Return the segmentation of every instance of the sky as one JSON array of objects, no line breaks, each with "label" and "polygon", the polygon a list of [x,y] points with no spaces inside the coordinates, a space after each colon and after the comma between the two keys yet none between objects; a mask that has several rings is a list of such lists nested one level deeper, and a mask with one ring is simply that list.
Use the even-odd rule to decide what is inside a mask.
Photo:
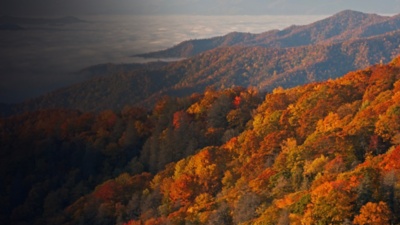
[{"label": "sky", "polygon": [[82,15],[105,14],[128,14],[132,15],[143,14],[178,14],[201,15],[273,15],[279,14],[283,15],[296,14],[294,15],[315,14],[332,14],[342,10],[349,9],[365,12],[370,12],[384,14],[396,14],[400,13],[400,0],[0,0],[0,15],[15,15],[19,16],[28,15]]}]

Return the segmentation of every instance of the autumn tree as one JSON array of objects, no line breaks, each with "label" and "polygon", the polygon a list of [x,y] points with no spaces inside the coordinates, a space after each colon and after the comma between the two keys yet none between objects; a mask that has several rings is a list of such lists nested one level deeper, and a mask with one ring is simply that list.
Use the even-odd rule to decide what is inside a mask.
[{"label": "autumn tree", "polygon": [[353,202],[353,198],[348,189],[348,183],[341,181],[336,181],[334,182],[327,182],[319,186],[312,191],[311,196],[311,202],[308,206],[304,220],[303,220],[305,224],[312,224],[316,223],[325,224],[341,224],[347,219],[352,217]]},{"label": "autumn tree", "polygon": [[233,222],[236,224],[240,224],[240,223],[248,221],[256,217],[257,214],[256,211],[257,208],[261,202],[261,198],[257,195],[255,193],[249,192],[239,197],[239,198],[235,206],[235,208],[233,212]]},{"label": "autumn tree", "polygon": [[391,212],[389,208],[385,202],[379,201],[381,202],[377,203],[369,202],[362,207],[360,211],[360,214],[355,217],[353,223],[359,225],[388,225],[390,224]]}]

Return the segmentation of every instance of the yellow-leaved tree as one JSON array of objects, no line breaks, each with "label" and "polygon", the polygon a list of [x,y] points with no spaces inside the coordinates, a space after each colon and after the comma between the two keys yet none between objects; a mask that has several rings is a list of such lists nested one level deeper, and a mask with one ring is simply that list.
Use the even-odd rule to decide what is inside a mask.
[{"label": "yellow-leaved tree", "polygon": [[385,202],[380,201],[379,203],[375,203],[369,202],[364,205],[360,210],[360,214],[355,217],[353,223],[359,225],[386,225],[390,224],[391,211]]}]

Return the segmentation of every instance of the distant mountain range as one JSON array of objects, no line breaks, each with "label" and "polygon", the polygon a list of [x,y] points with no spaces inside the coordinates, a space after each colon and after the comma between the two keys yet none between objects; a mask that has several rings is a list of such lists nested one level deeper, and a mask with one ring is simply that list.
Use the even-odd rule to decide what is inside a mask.
[{"label": "distant mountain range", "polygon": [[[387,17],[351,11],[344,11],[326,19],[304,26],[293,26],[281,31],[270,31],[258,35],[250,34],[234,33],[221,37],[210,39],[185,42],[177,46],[182,46],[192,44],[192,50],[182,51],[177,47],[163,53],[163,57],[174,56],[171,52],[176,51],[175,56],[186,56],[196,54],[195,56],[176,62],[154,66],[150,64],[144,65],[100,65],[89,68],[81,72],[94,79],[82,83],[58,90],[18,105],[13,108],[16,112],[48,108],[68,108],[86,111],[97,111],[107,109],[120,109],[127,105],[131,105],[151,107],[159,99],[165,95],[181,97],[204,91],[206,87],[211,86],[217,89],[229,88],[234,86],[255,87],[262,91],[271,91],[277,87],[291,87],[311,82],[324,80],[339,77],[350,71],[360,69],[373,64],[386,63],[395,56],[400,54],[400,16]],[[159,53],[147,54],[152,57]]]},{"label": "distant mountain range", "polygon": [[69,108],[87,111],[96,110],[103,110],[108,108],[119,109],[128,104],[144,106],[150,106],[164,95],[177,96],[185,96],[197,92],[202,92],[207,86],[213,86],[218,89],[226,88],[234,86],[254,86],[264,91],[270,91],[279,86],[290,87],[315,81],[319,81],[339,77],[352,70],[380,62],[387,62],[395,55],[400,54],[400,31],[371,38],[362,39],[327,45],[316,45],[285,49],[258,47],[234,47],[220,48],[206,52],[192,58],[169,64],[161,68],[145,68],[117,73],[113,75],[105,76],[53,92],[22,104],[25,110],[31,110],[43,108]]},{"label": "distant mountain range", "polygon": [[[213,48],[177,62],[155,62],[143,64],[102,64],[89,67],[76,73],[91,80],[58,90],[15,106],[0,103],[0,115],[24,111],[32,111],[0,119],[0,218],[3,224],[294,224],[400,224],[400,29],[383,32],[377,28],[375,34],[355,36],[341,32],[344,39],[289,47],[274,46],[238,45]],[[351,24],[360,13],[346,11],[331,24]],[[366,14],[363,21],[372,20],[375,15]],[[280,88],[305,84],[309,84],[287,89]],[[265,95],[257,90],[272,92]]]},{"label": "distant mountain range", "polygon": [[237,32],[230,33],[224,36],[207,39],[191,40],[185,41],[171,48],[165,50],[149,53],[137,55],[143,57],[156,58],[179,57],[189,57],[205,51],[219,47],[234,46],[260,46],[278,48],[296,47],[300,46],[318,44],[327,44],[340,42],[357,38],[365,38],[386,33],[400,29],[400,14],[391,17],[374,14],[367,14],[355,11],[345,10],[325,19],[313,23],[308,25],[300,26],[292,26],[282,30],[273,30],[258,34],[243,33]]}]

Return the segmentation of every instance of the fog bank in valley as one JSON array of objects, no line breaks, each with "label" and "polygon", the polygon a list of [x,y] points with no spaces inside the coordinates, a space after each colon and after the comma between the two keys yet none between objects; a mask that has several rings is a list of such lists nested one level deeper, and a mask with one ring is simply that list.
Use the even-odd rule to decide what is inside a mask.
[{"label": "fog bank in valley", "polygon": [[15,103],[43,94],[52,90],[70,85],[87,79],[74,72],[89,66],[104,63],[128,63],[149,61],[141,58],[132,57],[132,55],[168,48],[185,40],[204,38],[223,35],[233,31],[258,33],[273,29],[282,29],[293,24],[306,24],[326,17],[321,15],[315,16],[188,16],[178,15],[176,16],[93,16],[79,17],[87,22],[61,25],[22,25],[24,30],[13,31],[5,30],[0,30],[0,80],[0,102]]}]

